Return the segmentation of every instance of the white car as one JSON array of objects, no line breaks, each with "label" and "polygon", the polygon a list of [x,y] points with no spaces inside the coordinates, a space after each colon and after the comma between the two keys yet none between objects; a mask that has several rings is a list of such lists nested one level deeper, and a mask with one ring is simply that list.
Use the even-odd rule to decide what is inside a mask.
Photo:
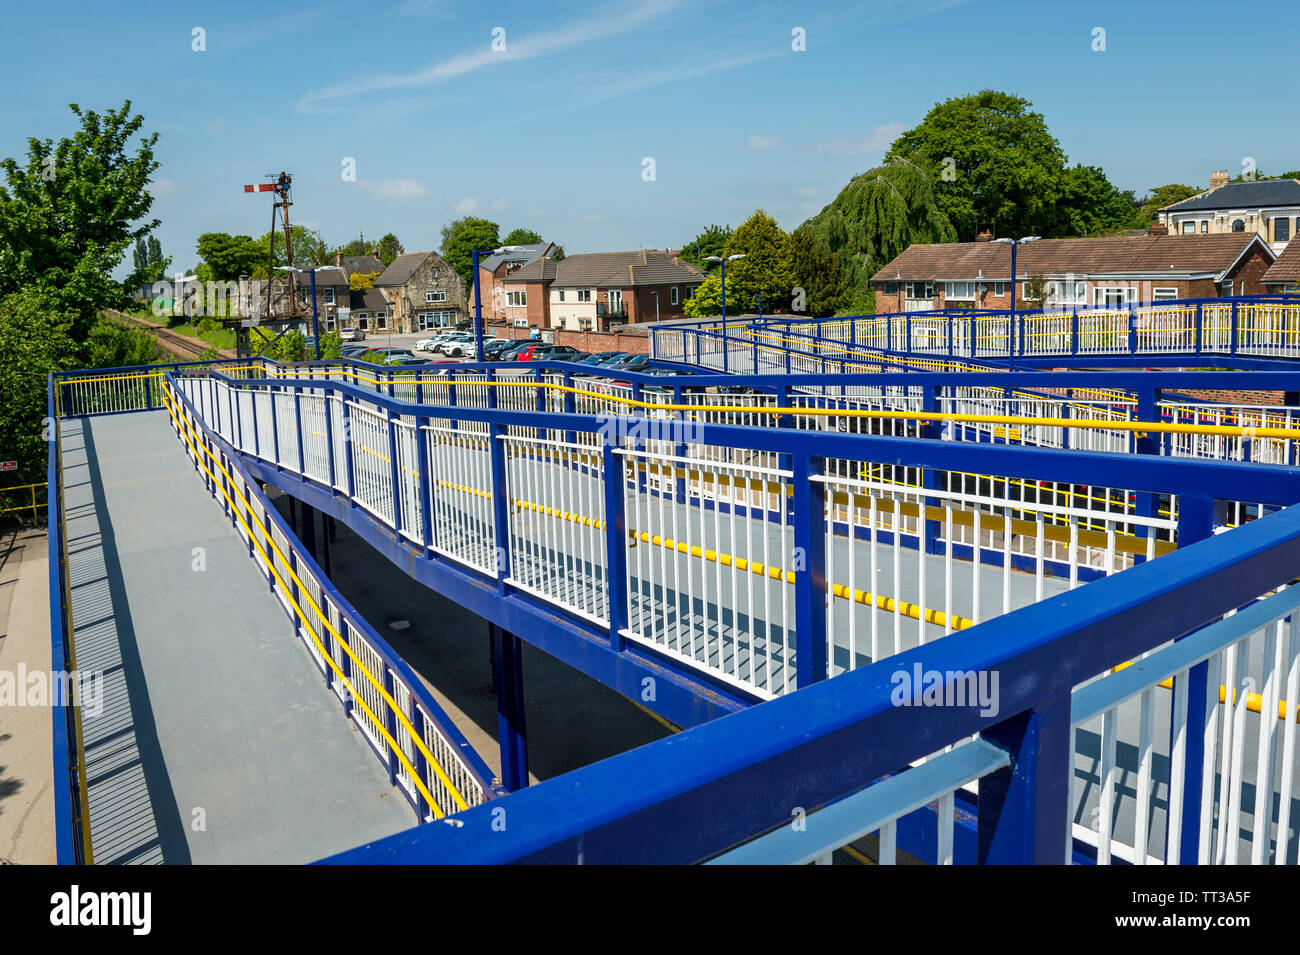
[{"label": "white car", "polygon": [[354,342],[363,340],[366,336],[362,329],[355,327],[346,327],[340,330],[340,337],[343,342]]},{"label": "white car", "polygon": [[459,332],[440,340],[434,347],[434,351],[451,357],[462,357],[474,349],[474,337],[468,333]]}]

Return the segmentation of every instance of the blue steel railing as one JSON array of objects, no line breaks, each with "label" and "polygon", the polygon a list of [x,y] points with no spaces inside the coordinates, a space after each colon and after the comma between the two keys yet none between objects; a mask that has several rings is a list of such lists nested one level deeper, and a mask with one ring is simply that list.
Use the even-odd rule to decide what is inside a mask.
[{"label": "blue steel railing", "polygon": [[[686,863],[710,860],[799,862],[813,859],[936,798],[947,817],[929,843],[940,859],[984,863],[1063,863],[1079,850],[1071,834],[1072,704],[1082,683],[1171,640],[1176,641],[1293,579],[1300,568],[1300,509],[1292,508],[1230,533],[1208,539],[1136,569],[766,704],[513,793],[500,804],[511,821],[506,832],[494,831],[490,808],[465,813],[457,830],[429,829],[368,844],[324,861],[332,863]],[[945,705],[913,711],[923,703],[918,687],[900,696],[897,674],[915,670],[937,674],[999,673],[999,713],[982,716],[978,706]],[[1203,739],[1195,731],[1176,739],[1189,785],[1169,826],[1175,833],[1192,832],[1169,861],[1207,861],[1198,838],[1209,808],[1199,802],[1205,755]],[[1207,699],[1202,645],[1174,664],[1183,704]],[[951,832],[952,816],[963,808],[975,820],[965,838]],[[912,768],[898,769],[975,735],[977,740]],[[978,780],[978,797],[960,802],[952,798],[970,780]],[[1181,725],[1201,729],[1207,704]],[[1284,819],[1278,856],[1288,862],[1287,831]],[[1254,627],[1274,614],[1289,615],[1295,601],[1252,622]],[[887,833],[881,832],[881,856],[892,854]],[[1215,647],[1241,636],[1236,628]]]},{"label": "blue steel railing", "polygon": [[[1073,306],[1025,310],[946,310],[889,313],[821,319],[787,317],[650,328],[652,352],[657,358],[681,361],[741,374],[780,367],[783,351],[833,360],[868,361],[886,354],[918,360],[944,360],[978,367],[979,360],[998,362],[1062,357],[1099,360],[1184,356],[1300,358],[1300,297],[1276,295],[1134,303],[1117,307]],[[808,364],[797,356],[794,364]],[[798,371],[818,370],[799,366]]]},{"label": "blue steel railing", "polygon": [[[816,696],[810,710],[781,709],[795,721],[765,740],[728,740],[713,749],[715,763],[662,764],[716,737],[705,732],[658,754],[660,779],[653,785],[638,768],[632,777],[646,784],[599,809],[582,799],[551,824],[520,834],[491,847],[468,848],[469,859],[566,858],[575,841],[585,845],[583,859],[630,859],[709,859],[773,828],[795,808],[807,813],[853,794],[874,780],[979,731],[1007,757],[944,760],[929,781],[887,804],[886,825],[915,827],[916,811],[904,809],[936,784],[981,777],[978,831],[949,830],[945,844],[957,859],[1051,858],[1039,836],[1050,829],[1058,862],[1063,857],[1065,801],[1028,839],[1015,822],[1001,832],[984,817],[1002,819],[1001,799],[1018,818],[1061,779],[1032,780],[1045,718],[1054,733],[1069,733],[1068,694],[1074,686],[1256,598],[1294,576],[1298,517],[1288,510],[1198,545],[1196,562],[1176,552],[1078,592],[1055,597],[826,681],[827,536],[820,533],[830,495],[820,477],[829,460],[890,461],[921,468],[1152,490],[1178,496],[1178,543],[1187,545],[1224,525],[1214,502],[1248,500],[1286,506],[1300,498],[1300,475],[1292,468],[1108,455],[704,423],[690,440],[701,446],[778,455],[790,476],[790,505],[783,519],[807,564],[793,573],[795,687],[779,704]],[[175,381],[201,389],[222,386],[194,406],[237,442],[249,472],[348,522],[391,559],[451,598],[638,699],[646,675],[663,682],[653,708],[684,727],[741,707],[755,698],[743,693],[726,701],[726,687],[627,636],[630,500],[656,493],[645,484],[654,474],[616,466],[617,456],[645,445],[634,416],[620,418],[560,411],[461,405],[446,391],[436,395],[447,404],[414,404],[350,383],[283,376],[305,370],[288,367],[266,378],[231,378],[218,371]],[[513,546],[507,502],[516,497],[508,468],[545,457],[537,449],[510,458],[498,451],[521,432],[537,436],[596,434],[617,439],[602,446],[604,498],[597,513],[576,516],[600,518],[606,611],[591,620],[572,615],[565,594],[518,587],[510,572]],[[421,480],[416,497],[403,497],[399,440],[414,440],[447,419],[466,434],[478,426],[489,438],[485,488],[493,502],[484,534],[498,549],[493,568],[451,566],[430,538],[438,492]],[[1016,680],[1014,719],[927,711],[922,721],[889,704],[888,678],[910,663],[946,664],[953,672],[986,669],[992,659]],[[362,508],[354,495],[354,475],[366,441],[353,427],[335,431],[342,443],[326,442],[324,462],[310,467],[301,408],[324,399],[377,418],[371,457],[387,453],[388,489]],[[623,841],[652,819],[697,818],[696,800],[731,799],[751,784],[771,784],[785,802],[776,816],[766,791],[711,836],[684,835],[676,823],[662,848]],[[1187,748],[1189,779],[1204,770],[1192,748]],[[618,776],[582,777],[599,793]],[[568,513],[545,500],[533,503],[563,522]],[[961,806],[962,794],[934,792],[943,806]],[[1284,535],[1259,549],[1261,527]],[[868,747],[859,731],[869,722],[878,739]],[[537,806],[527,790],[511,805]],[[1052,669],[1060,655],[1073,661],[1062,671]],[[849,745],[847,762],[840,763],[838,745]],[[1117,627],[1130,614],[1139,627]],[[806,711],[816,714],[815,726],[801,720]],[[1038,693],[1056,681],[1055,696]],[[785,778],[798,765],[802,780]],[[1116,585],[1136,578],[1135,590]]]}]

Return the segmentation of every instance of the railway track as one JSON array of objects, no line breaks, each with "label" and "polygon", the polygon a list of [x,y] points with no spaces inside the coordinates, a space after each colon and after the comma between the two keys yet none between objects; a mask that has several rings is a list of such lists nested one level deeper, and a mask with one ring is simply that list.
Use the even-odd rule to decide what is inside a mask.
[{"label": "railway track", "polygon": [[[162,347],[176,357],[186,360],[197,360],[210,348],[208,343],[170,330],[159,324],[140,317],[120,312],[112,311],[115,315],[131,326],[145,329],[153,335]],[[236,351],[229,349],[218,349],[218,358],[237,358]]]}]

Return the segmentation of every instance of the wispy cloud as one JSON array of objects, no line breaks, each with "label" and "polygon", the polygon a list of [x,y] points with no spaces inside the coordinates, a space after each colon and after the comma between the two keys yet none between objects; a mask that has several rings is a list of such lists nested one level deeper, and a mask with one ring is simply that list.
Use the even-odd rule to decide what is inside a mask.
[{"label": "wispy cloud", "polygon": [[162,177],[154,180],[150,183],[149,190],[155,199],[161,199],[172,195],[179,191],[180,188],[176,182],[169,178]]},{"label": "wispy cloud", "polygon": [[830,138],[800,144],[800,149],[835,155],[854,155],[884,152],[903,131],[909,127],[897,122],[891,122],[876,127],[863,136]]},{"label": "wispy cloud", "polygon": [[749,137],[746,144],[748,149],[762,151],[774,150],[781,147],[782,142],[779,138],[767,136],[759,134],[754,134]]},{"label": "wispy cloud", "polygon": [[506,208],[508,202],[503,198],[498,198],[484,207],[483,203],[476,197],[464,197],[455,204],[455,211],[462,215],[472,215],[480,211],[499,212]]},{"label": "wispy cloud", "polygon": [[380,180],[358,180],[358,184],[371,194],[374,198],[402,201],[420,198],[428,194],[428,189],[417,180],[396,178]]},{"label": "wispy cloud", "polygon": [[696,79],[709,75],[745,66],[784,55],[780,48],[769,52],[742,54],[722,59],[714,59],[693,67],[670,67],[615,82],[583,83],[585,93],[569,97],[563,104],[540,114],[561,113],[589,107],[622,95],[669,84]]},{"label": "wispy cloud", "polygon": [[648,0],[640,3],[607,8],[553,29],[520,37],[507,30],[504,50],[493,49],[492,37],[486,34],[479,48],[430,65],[415,72],[386,74],[338,84],[306,94],[298,104],[300,112],[321,112],[330,101],[389,90],[426,88],[507,62],[530,59],[562,52],[577,46],[608,39],[643,27],[664,16],[682,4],[683,0]]}]

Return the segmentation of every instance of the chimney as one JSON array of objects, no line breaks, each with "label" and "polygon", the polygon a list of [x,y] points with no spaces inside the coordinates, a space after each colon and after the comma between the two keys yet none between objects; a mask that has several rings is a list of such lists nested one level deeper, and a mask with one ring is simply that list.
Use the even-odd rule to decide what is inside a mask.
[{"label": "chimney", "polygon": [[991,242],[993,239],[993,235],[991,231],[986,229],[978,233],[976,240],[978,242]]},{"label": "chimney", "polygon": [[1161,236],[1169,234],[1168,227],[1157,219],[1150,224],[1146,233],[1151,236]]},{"label": "chimney", "polygon": [[1227,171],[1213,171],[1210,176],[1209,187],[1212,191],[1228,184],[1230,178]]}]

